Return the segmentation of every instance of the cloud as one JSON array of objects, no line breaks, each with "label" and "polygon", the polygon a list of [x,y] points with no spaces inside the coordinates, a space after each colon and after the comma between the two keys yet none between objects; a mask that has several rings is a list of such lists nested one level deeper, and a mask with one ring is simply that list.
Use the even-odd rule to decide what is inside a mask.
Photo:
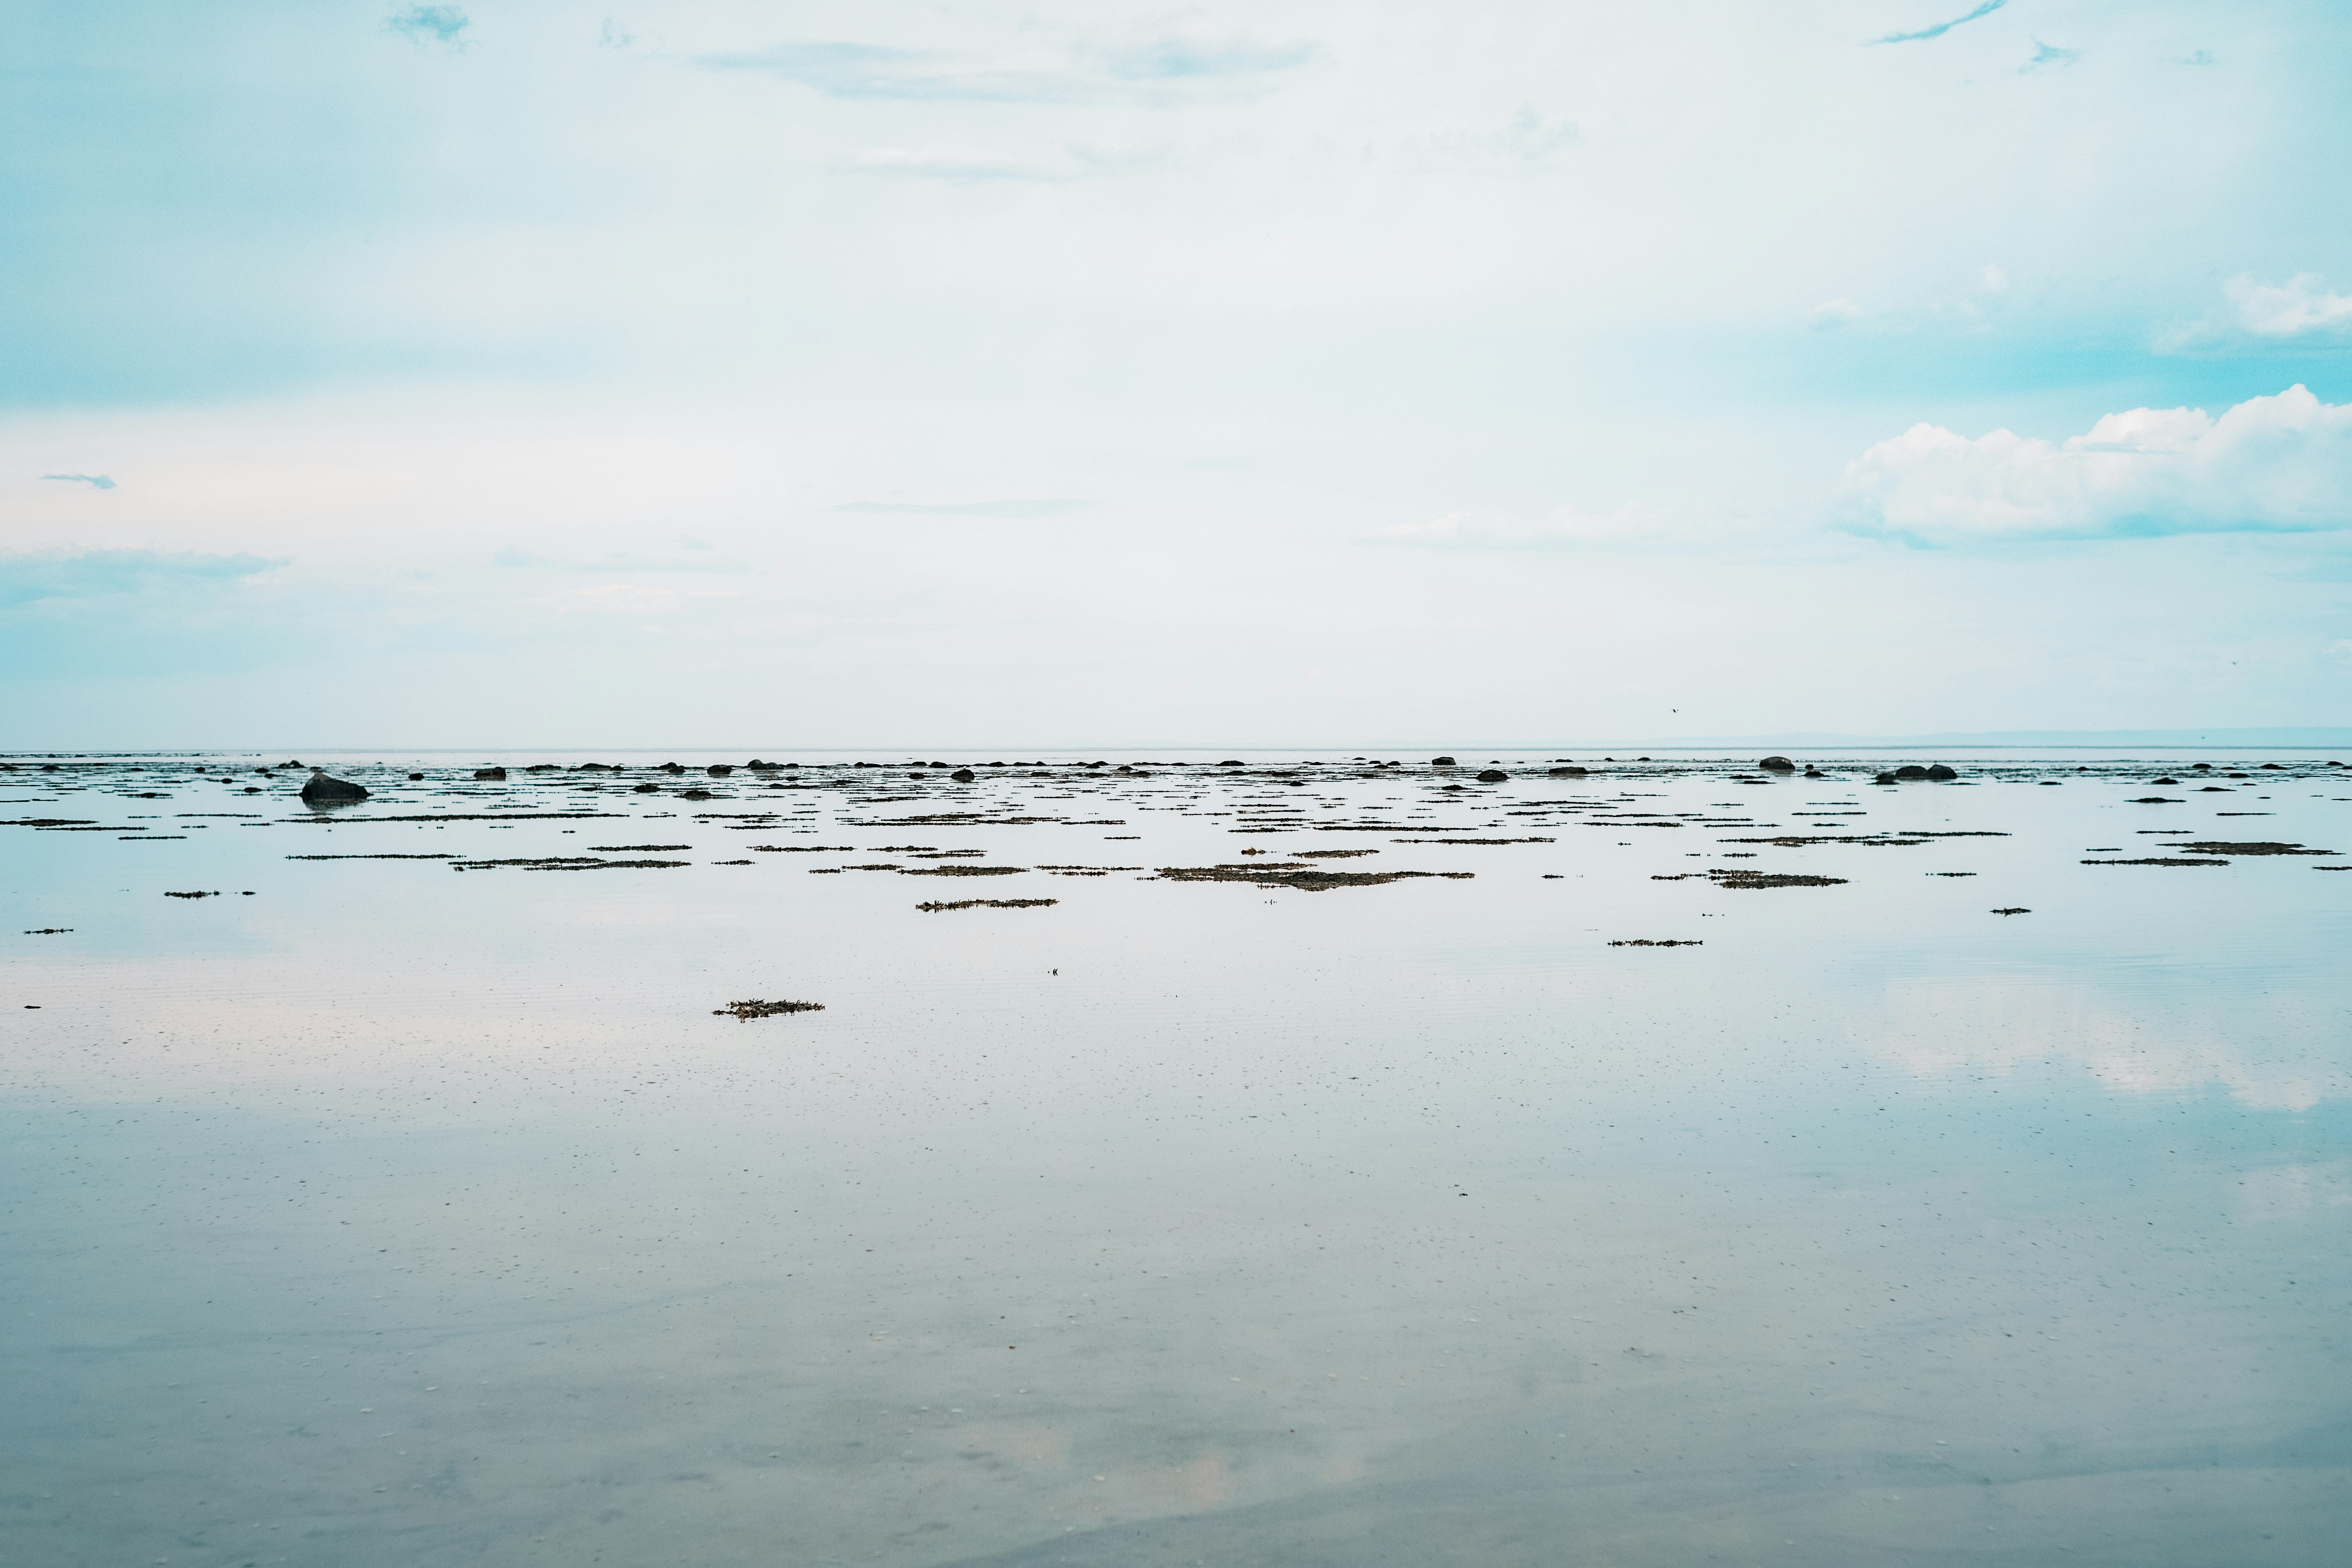
[{"label": "cloud", "polygon": [[458,5],[416,4],[387,18],[384,25],[388,30],[399,33],[419,43],[431,39],[446,46],[463,47],[461,36],[471,25],[468,16]]},{"label": "cloud", "polygon": [[2028,62],[2020,68],[2021,74],[2032,72],[2045,68],[2062,68],[2073,64],[2082,57],[2082,50],[2059,47],[2034,37],[2035,53]]},{"label": "cloud", "polygon": [[[642,556],[622,552],[587,559],[566,560],[551,557],[509,545],[492,552],[492,564],[499,569],[566,573],[740,574],[752,570],[750,566],[719,554],[693,554],[687,558]],[[713,547],[702,542],[680,540],[681,548],[692,552],[709,552]]]},{"label": "cloud", "polygon": [[110,490],[118,487],[110,476],[77,473],[49,473],[39,476],[44,480],[86,483],[98,490]]},{"label": "cloud", "polygon": [[1094,504],[1087,500],[1067,499],[1041,499],[964,503],[912,503],[860,501],[839,504],[831,509],[836,512],[871,514],[957,515],[1003,518],[1039,518],[1066,514]]},{"label": "cloud", "polygon": [[1570,503],[1538,518],[1469,510],[1450,512],[1429,521],[1398,524],[1372,534],[1372,542],[1447,550],[1503,551],[1656,546],[1682,542],[1663,516],[1645,508],[1631,506],[1598,514]]},{"label": "cloud", "polygon": [[875,147],[857,150],[841,166],[855,174],[965,183],[1011,181],[1055,184],[1102,177],[1137,170],[1162,161],[1157,153],[1110,154],[1077,147],[1064,147],[1057,155],[1033,157],[967,148],[925,148]]},{"label": "cloud", "polygon": [[80,552],[14,552],[0,554],[0,605],[11,606],[48,600],[85,600],[186,588],[215,589],[284,566],[287,561],[246,554],[231,555],[118,549]]},{"label": "cloud", "polygon": [[2308,342],[2352,342],[2352,295],[2331,292],[2319,273],[2301,273],[2283,284],[2263,284],[2244,274],[2223,284],[2223,306],[2199,321],[2179,325],[2159,335],[2155,345],[2160,353]]},{"label": "cloud", "polygon": [[1974,441],[1928,423],[1872,447],[1846,467],[1841,489],[1855,530],[1928,544],[2031,540],[2140,537],[2203,532],[2320,531],[2352,526],[2352,405],[2326,405],[2299,384],[2276,395],[2250,399],[2213,418],[2199,408],[2138,409],[2105,416],[2087,433],[2056,444],[1998,429]]},{"label": "cloud", "polygon": [[1214,40],[1171,35],[1129,46],[1100,50],[1097,55],[1111,76],[1129,81],[1159,81],[1258,75],[1293,68],[1313,59],[1318,51],[1313,44],[1302,42],[1269,46],[1236,37]]},{"label": "cloud", "polygon": [[692,63],[704,69],[759,73],[835,98],[945,101],[1079,102],[1130,94],[1136,88],[1244,79],[1294,68],[1317,56],[1311,44],[1263,45],[1239,38],[1206,40],[1167,36],[1093,50],[1076,58],[1022,69],[976,66],[961,55],[837,40],[783,43],[755,50],[711,53],[693,57]]},{"label": "cloud", "polygon": [[1985,0],[1974,9],[1961,16],[1916,31],[1895,33],[1867,41],[1866,47],[1896,44],[1934,39],[1964,24],[1974,21],[2001,9],[2008,4],[2008,0]]}]

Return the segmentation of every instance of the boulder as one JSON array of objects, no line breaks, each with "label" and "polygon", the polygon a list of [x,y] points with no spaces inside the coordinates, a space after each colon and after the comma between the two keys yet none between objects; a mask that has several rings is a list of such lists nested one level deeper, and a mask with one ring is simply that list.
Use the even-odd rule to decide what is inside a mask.
[{"label": "boulder", "polygon": [[1482,771],[1476,775],[1478,782],[1488,784],[1507,782],[1510,775],[1500,769],[1489,768]]},{"label": "boulder", "polygon": [[1441,755],[1433,758],[1431,765],[1440,767],[1452,767],[1457,764],[1455,758],[1450,755]]},{"label": "boulder", "polygon": [[957,782],[969,784],[975,781],[976,775],[972,769],[967,768],[957,768],[950,776]]},{"label": "boulder", "polygon": [[1894,776],[1900,780],[1909,780],[1925,779],[1930,776],[1927,769],[1924,766],[1916,764],[1907,764],[1894,770]]},{"label": "boulder", "polygon": [[474,769],[472,776],[478,780],[501,781],[507,778],[507,770],[502,766]]},{"label": "boulder", "polygon": [[1795,765],[1791,760],[1784,756],[1774,755],[1763,758],[1756,765],[1761,770],[1783,773],[1794,773]]},{"label": "boulder", "polygon": [[354,783],[332,777],[320,769],[314,768],[300,790],[300,797],[307,802],[320,803],[353,802],[368,798],[369,793],[365,788]]},{"label": "boulder", "polygon": [[1890,772],[1881,772],[1875,775],[1874,783],[1880,784],[1892,784],[1898,782],[1896,773]]},{"label": "boulder", "polygon": [[422,781],[425,777],[425,773],[413,772],[406,775],[407,779],[412,782]]},{"label": "boulder", "polygon": [[1945,781],[1955,779],[1958,776],[1955,770],[1947,765],[1938,763],[1930,765],[1927,768],[1925,776],[1931,780]]},{"label": "boulder", "polygon": [[734,770],[731,765],[713,764],[706,768],[707,776],[717,778],[730,777]]},{"label": "boulder", "polygon": [[1548,770],[1548,776],[1556,777],[1579,777],[1587,775],[1588,770],[1580,765],[1554,766]]}]

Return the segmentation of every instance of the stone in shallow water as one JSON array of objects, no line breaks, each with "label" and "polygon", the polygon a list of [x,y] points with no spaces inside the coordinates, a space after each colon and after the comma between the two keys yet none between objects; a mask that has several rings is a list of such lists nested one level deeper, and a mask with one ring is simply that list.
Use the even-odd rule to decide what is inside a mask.
[{"label": "stone in shallow water", "polygon": [[302,799],[309,802],[332,802],[357,801],[368,798],[369,793],[364,787],[352,782],[332,777],[320,769],[313,769],[310,778],[306,781],[299,793]]}]

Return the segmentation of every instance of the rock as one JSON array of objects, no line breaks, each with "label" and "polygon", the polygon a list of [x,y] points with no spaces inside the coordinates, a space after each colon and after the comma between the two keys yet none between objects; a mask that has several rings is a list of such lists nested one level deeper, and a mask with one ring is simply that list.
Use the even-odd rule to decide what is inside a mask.
[{"label": "rock", "polygon": [[1925,776],[1931,780],[1943,781],[1955,779],[1958,776],[1956,771],[1946,764],[1931,764],[1926,771]]},{"label": "rock", "polygon": [[1456,759],[1450,755],[1441,755],[1433,758],[1431,765],[1440,767],[1452,767],[1456,765]]},{"label": "rock", "polygon": [[1897,779],[1906,780],[1925,779],[1930,776],[1927,768],[1916,764],[1907,764],[1894,770],[1895,775]]},{"label": "rock", "polygon": [[1815,766],[1808,764],[1804,772],[1804,776],[1811,778],[1821,778],[1828,776]]},{"label": "rock", "polygon": [[1230,759],[1220,762],[1217,765],[1223,767],[1241,767],[1245,764],[1239,759]]},{"label": "rock", "polygon": [[421,773],[413,773],[406,774],[407,779],[413,782],[424,780],[425,775]]},{"label": "rock", "polygon": [[705,769],[708,776],[718,778],[729,777],[734,770],[731,765],[713,764]]},{"label": "rock", "polygon": [[2152,784],[2159,785],[2178,785],[2180,782],[2176,778],[2166,776],[2161,776],[2150,781]]},{"label": "rock", "polygon": [[653,784],[647,783],[635,785],[632,793],[658,793],[659,786]]},{"label": "rock", "polygon": [[674,775],[683,773],[686,770],[683,765],[671,762],[661,764],[657,770]]},{"label": "rock", "polygon": [[1548,776],[1556,777],[1579,777],[1587,775],[1589,770],[1580,765],[1553,766],[1548,770]]},{"label": "rock", "polygon": [[323,770],[313,768],[310,778],[301,786],[300,798],[312,803],[352,802],[368,798],[370,792],[357,784],[330,776]]},{"label": "rock", "polygon": [[485,780],[502,781],[508,777],[507,770],[502,766],[474,769],[472,775],[476,780]]},{"label": "rock", "polygon": [[977,775],[971,768],[957,768],[950,776],[956,782],[968,784],[975,781]]},{"label": "rock", "polygon": [[707,800],[716,798],[711,792],[698,788],[690,788],[681,792],[681,798],[691,800]]},{"label": "rock", "polygon": [[1795,772],[1795,764],[1785,756],[1773,755],[1763,758],[1756,765],[1761,770],[1784,773]]},{"label": "rock", "polygon": [[1498,769],[1490,768],[1482,771],[1476,775],[1478,782],[1488,784],[1507,782],[1510,775],[1507,773]]},{"label": "rock", "polygon": [[1876,774],[1874,783],[1881,784],[1892,784],[1898,782],[1897,775],[1891,772],[1882,772]]}]

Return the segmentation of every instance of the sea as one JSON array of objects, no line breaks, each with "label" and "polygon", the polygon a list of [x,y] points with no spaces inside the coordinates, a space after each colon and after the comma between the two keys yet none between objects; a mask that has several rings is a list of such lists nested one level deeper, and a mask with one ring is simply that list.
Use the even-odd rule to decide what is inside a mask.
[{"label": "sea", "polygon": [[[1759,757],[1592,750],[1037,752],[128,752],[0,757],[0,1564],[455,1568],[512,1564],[1260,1565],[2335,1565],[2352,1515],[2352,752],[2170,751]],[[367,795],[306,805],[313,767]]]}]

